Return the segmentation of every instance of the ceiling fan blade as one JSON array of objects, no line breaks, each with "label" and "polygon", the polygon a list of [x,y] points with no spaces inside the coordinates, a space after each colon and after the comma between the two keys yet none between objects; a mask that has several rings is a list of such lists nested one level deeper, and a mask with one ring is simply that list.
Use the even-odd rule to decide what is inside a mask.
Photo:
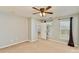
[{"label": "ceiling fan blade", "polygon": [[35,12],[37,13],[33,13],[33,14],[37,14],[41,12]]},{"label": "ceiling fan blade", "polygon": [[31,7],[34,9],[40,11],[40,10],[35,7]]},{"label": "ceiling fan blade", "polygon": [[44,12],[48,14],[53,14],[53,12]]},{"label": "ceiling fan blade", "polygon": [[49,6],[45,9],[47,10],[53,7]]}]

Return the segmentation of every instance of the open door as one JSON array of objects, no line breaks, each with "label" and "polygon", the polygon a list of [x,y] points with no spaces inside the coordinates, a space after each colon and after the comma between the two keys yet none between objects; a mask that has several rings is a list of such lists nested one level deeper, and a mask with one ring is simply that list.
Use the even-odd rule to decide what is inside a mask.
[{"label": "open door", "polygon": [[41,23],[41,39],[45,39],[46,41],[47,37],[47,27],[46,23]]}]

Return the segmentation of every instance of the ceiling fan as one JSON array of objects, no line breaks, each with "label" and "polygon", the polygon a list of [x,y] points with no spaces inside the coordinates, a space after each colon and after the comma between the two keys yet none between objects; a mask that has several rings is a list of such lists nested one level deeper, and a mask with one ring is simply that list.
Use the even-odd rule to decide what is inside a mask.
[{"label": "ceiling fan", "polygon": [[47,8],[41,8],[39,9],[35,7],[31,7],[34,9],[38,11],[38,12],[32,14],[40,14],[41,17],[42,15],[42,17],[46,15],[47,14],[53,14],[53,12],[48,12],[49,9],[53,7],[50,6],[45,7]]}]

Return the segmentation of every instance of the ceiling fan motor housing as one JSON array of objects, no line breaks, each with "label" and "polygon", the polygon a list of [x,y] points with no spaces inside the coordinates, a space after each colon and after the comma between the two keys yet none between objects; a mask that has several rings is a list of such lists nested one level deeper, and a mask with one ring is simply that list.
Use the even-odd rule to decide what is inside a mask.
[{"label": "ceiling fan motor housing", "polygon": [[44,8],[40,8],[41,13],[43,13],[45,9]]}]

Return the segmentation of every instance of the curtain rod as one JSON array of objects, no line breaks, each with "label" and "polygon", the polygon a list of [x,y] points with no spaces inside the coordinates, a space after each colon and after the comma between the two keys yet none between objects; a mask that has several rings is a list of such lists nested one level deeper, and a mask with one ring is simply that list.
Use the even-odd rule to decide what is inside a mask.
[{"label": "curtain rod", "polygon": [[[57,20],[68,19],[70,20],[70,17],[62,17],[64,18],[60,18]],[[72,15],[71,17],[73,17]]]}]

